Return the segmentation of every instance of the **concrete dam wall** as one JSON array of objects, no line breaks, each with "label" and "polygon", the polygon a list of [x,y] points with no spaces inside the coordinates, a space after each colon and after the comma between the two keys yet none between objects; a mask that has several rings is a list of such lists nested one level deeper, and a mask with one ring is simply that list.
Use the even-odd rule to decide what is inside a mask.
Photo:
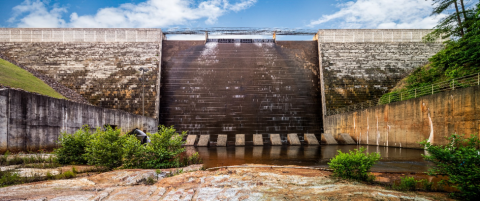
[{"label": "concrete dam wall", "polygon": [[[287,133],[313,133],[320,134],[322,126],[321,95],[319,85],[319,74],[317,45],[315,41],[308,41],[286,42],[282,41],[261,43],[243,43],[239,41],[230,43],[195,41],[167,41],[163,41],[162,80],[160,110],[160,124],[173,125],[180,130],[188,130],[190,134],[227,134],[231,142],[234,138],[235,134],[276,133],[286,136]],[[247,134],[247,140],[251,141],[252,136]]]},{"label": "concrete dam wall", "polygon": [[[217,134],[228,134],[230,142],[234,134],[246,134],[246,140],[251,140],[251,134],[259,133],[270,134],[278,133],[285,137],[287,133],[314,133],[318,135],[322,132],[324,111],[375,98],[390,89],[411,70],[428,62],[428,58],[443,47],[441,43],[422,43],[421,38],[430,30],[320,30],[312,41],[231,40],[187,41],[167,41],[159,29],[33,29],[0,28],[0,52],[23,65],[41,72],[83,95],[91,104],[105,108],[116,109],[139,115],[143,114],[141,102],[145,101],[145,116],[156,118],[158,123],[175,126],[179,131],[187,131],[191,134],[211,134],[214,141]],[[146,96],[142,99],[142,80]],[[143,75],[142,68],[147,70]]]},{"label": "concrete dam wall", "polygon": [[7,151],[35,151],[41,149],[51,149],[57,147],[57,142],[61,132],[73,133],[84,125],[89,125],[92,130],[105,125],[114,125],[122,128],[122,132],[128,132],[135,128],[155,133],[158,129],[156,120],[152,118],[131,114],[123,111],[107,109],[68,101],[34,94],[22,91],[7,89],[0,89],[0,153]]},{"label": "concrete dam wall", "polygon": [[325,120],[325,133],[332,134],[338,141],[341,133],[348,133],[359,144],[387,146],[411,148],[423,148],[417,143],[426,140],[436,145],[446,145],[448,142],[445,137],[455,133],[460,134],[465,134],[467,138],[471,135],[479,135],[480,131],[480,86],[476,86],[467,88],[435,94],[414,99],[377,106],[360,111],[351,112],[329,116]]},{"label": "concrete dam wall", "polygon": [[87,99],[91,104],[105,108],[118,109],[131,113],[142,115],[142,81],[138,79],[142,77],[141,68],[149,70],[144,74],[145,94],[145,116],[156,118],[158,109],[159,71],[159,66],[161,55],[162,34],[160,29],[12,29],[2,28],[0,32],[0,51],[7,56],[28,68],[32,68],[51,77],[67,87],[76,91]]},{"label": "concrete dam wall", "polygon": [[403,78],[414,69],[426,64],[429,58],[443,48],[443,44],[439,41],[432,43],[423,43],[420,39],[430,31],[428,30],[380,30],[364,29],[362,30],[319,30],[317,35],[319,50],[321,55],[320,64],[323,74],[324,85],[325,105],[326,109],[334,109],[378,98],[392,88]]}]

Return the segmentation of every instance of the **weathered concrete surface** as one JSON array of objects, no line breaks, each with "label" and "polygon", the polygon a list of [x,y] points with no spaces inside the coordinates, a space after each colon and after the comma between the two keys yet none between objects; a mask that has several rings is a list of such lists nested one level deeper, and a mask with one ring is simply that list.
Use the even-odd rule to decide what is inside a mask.
[{"label": "weathered concrete surface", "polygon": [[313,145],[318,145],[319,143],[317,139],[314,134],[304,134],[304,140],[308,143],[306,144]]},{"label": "weathered concrete surface", "polygon": [[[47,181],[0,188],[0,200],[102,200],[106,201],[113,200],[239,200],[440,200],[447,200],[446,193],[402,192],[387,190],[379,186],[370,186],[356,182],[334,180],[329,177],[330,172],[309,169],[277,168],[231,168],[214,171],[200,171],[190,172],[166,178],[162,175],[156,175],[155,170],[118,170],[87,177],[64,180]],[[144,185],[143,181],[149,177],[160,179],[152,185]]]},{"label": "weathered concrete surface", "polygon": [[297,134],[295,133],[291,133],[287,135],[287,138],[289,145],[301,145],[300,141]]},{"label": "weathered concrete surface", "polygon": [[221,134],[220,133],[217,137],[217,142],[216,146],[226,146],[227,144],[227,135]]},{"label": "weathered concrete surface", "polygon": [[245,134],[236,134],[235,137],[236,135],[235,140],[235,146],[244,146],[245,144]]},{"label": "weathered concrete surface", "polygon": [[234,141],[235,134],[242,133],[246,134],[247,140],[251,140],[253,134],[274,132],[284,135],[295,132],[307,131],[319,134],[322,127],[321,122],[321,109],[320,90],[318,86],[318,60],[317,43],[313,41],[278,41],[274,43],[222,43],[198,41],[175,41],[167,40],[163,42],[162,56],[162,74],[160,116],[160,124],[169,125],[174,125],[177,130],[200,135],[227,133],[229,141]]},{"label": "weathered concrete surface", "polygon": [[162,43],[162,33],[160,29],[40,29],[0,28],[0,52],[9,58],[26,67],[37,71],[57,81],[63,85],[75,91],[87,99],[91,104],[105,108],[118,109],[135,114],[142,115],[142,83],[138,78],[143,77],[140,68],[149,70],[144,74],[145,104],[145,116],[158,118],[159,78]]},{"label": "weathered concrete surface", "polygon": [[466,88],[430,95],[404,101],[372,107],[364,110],[357,111],[334,115],[326,117],[326,121],[325,132],[330,133],[338,139],[340,133],[346,133],[350,134],[352,138],[360,144],[414,148],[422,148],[418,142],[426,140],[435,145],[447,145],[446,137],[454,133],[463,134],[467,137],[471,135],[478,135],[480,132],[480,86]]},{"label": "weathered concrete surface", "polygon": [[210,135],[200,135],[200,138],[197,144],[197,146],[208,146],[210,141]]},{"label": "weathered concrete surface", "polygon": [[93,132],[98,127],[102,127],[105,125],[114,125],[122,129],[123,133],[128,132],[135,128],[138,128],[147,132],[158,132],[157,121],[153,118],[135,115],[123,111],[107,109],[49,97],[11,89],[0,89],[0,121],[0,139],[0,154],[8,150],[12,152],[25,151],[35,151],[41,149],[51,149],[57,147],[57,141],[61,132],[73,133],[84,125],[88,125]]},{"label": "weathered concrete surface", "polygon": [[320,136],[322,136],[321,139],[322,143],[329,144],[338,144],[334,137],[330,134],[329,133],[325,133]]},{"label": "weathered concrete surface", "polygon": [[262,146],[264,145],[263,138],[262,134],[254,134],[253,137],[253,142],[254,146]]},{"label": "weathered concrete surface", "polygon": [[387,91],[392,88],[408,73],[412,70],[424,65],[428,62],[428,58],[434,55],[444,47],[441,41],[430,43],[422,43],[421,38],[432,30],[424,29],[412,29],[406,30],[398,29],[394,30],[370,29],[362,29],[354,30],[350,29],[338,30],[332,30],[319,30],[318,35],[318,43],[320,58],[320,77],[323,77],[324,83],[319,85],[324,91],[324,99],[327,109],[333,109],[378,98]]},{"label": "weathered concrete surface", "polygon": [[280,134],[270,134],[270,140],[272,145],[282,145],[281,138],[280,139]]},{"label": "weathered concrete surface", "polygon": [[341,140],[343,144],[356,144],[356,143],[350,135],[346,133],[341,133],[340,136],[340,142]]},{"label": "weathered concrete surface", "polygon": [[188,135],[186,141],[185,145],[188,146],[194,146],[197,138],[197,135]]}]

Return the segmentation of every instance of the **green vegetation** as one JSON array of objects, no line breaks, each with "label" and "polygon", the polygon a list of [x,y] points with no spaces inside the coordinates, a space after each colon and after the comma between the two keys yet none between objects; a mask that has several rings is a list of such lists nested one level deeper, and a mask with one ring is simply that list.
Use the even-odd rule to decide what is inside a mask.
[{"label": "green vegetation", "polygon": [[42,81],[27,71],[7,61],[0,59],[0,84],[14,88],[18,88],[22,89],[26,91],[33,92],[52,97],[62,99],[66,99],[64,97]]},{"label": "green vegetation", "polygon": [[372,182],[375,178],[372,174],[368,173],[370,169],[380,158],[380,153],[372,153],[368,154],[362,153],[366,150],[363,146],[359,149],[356,149],[353,151],[350,150],[349,153],[343,153],[338,149],[338,155],[335,156],[335,158],[331,159],[328,164],[331,169],[333,169],[333,176],[340,177],[346,179],[352,179],[356,180]]},{"label": "green vegetation", "polygon": [[13,185],[28,183],[47,180],[66,179],[74,178],[76,177],[78,172],[76,171],[75,167],[72,167],[72,170],[69,170],[65,172],[61,172],[60,174],[54,175],[49,172],[47,172],[45,176],[40,175],[36,174],[32,175],[33,176],[22,177],[14,170],[0,171],[0,187],[3,187]]},{"label": "green vegetation", "polygon": [[127,136],[124,148],[125,151],[124,156],[124,168],[142,168],[153,169],[175,167],[179,167],[185,165],[180,163],[180,154],[186,150],[182,147],[183,143],[182,139],[186,135],[186,131],[179,135],[174,128],[161,126],[158,132],[149,135],[151,142],[145,146],[140,145],[140,142],[133,136]]},{"label": "green vegetation", "polygon": [[122,147],[124,142],[124,138],[120,136],[120,130],[115,128],[115,130],[109,127],[105,130],[98,128],[96,132],[90,137],[85,148],[85,153],[84,155],[89,165],[103,166],[109,168],[114,168],[120,166],[122,163],[122,159],[123,151]]},{"label": "green vegetation", "polygon": [[469,138],[465,138],[461,135],[454,134],[448,138],[449,144],[444,146],[440,145],[433,145],[426,141],[421,142],[425,147],[429,154],[430,155],[424,155],[425,160],[433,162],[436,165],[428,170],[429,175],[446,175],[450,178],[446,180],[442,180],[441,183],[457,188],[460,192],[452,194],[454,195],[469,200],[478,200],[480,197],[480,148],[480,141],[476,135],[473,135]]},{"label": "green vegetation", "polygon": [[19,167],[17,168],[53,168],[62,166],[58,162],[55,157],[51,156],[51,155],[47,157],[42,153],[38,154],[34,154],[23,156],[17,154],[10,156],[10,154],[7,150],[7,152],[0,156],[0,166],[6,166],[15,165]]},{"label": "green vegetation", "polygon": [[109,127],[105,129],[98,129],[92,134],[89,127],[84,127],[73,134],[69,134],[63,133],[59,143],[61,147],[55,151],[58,161],[62,164],[86,164],[100,166],[110,169],[118,167],[125,168],[135,168],[158,169],[187,166],[191,164],[197,164],[201,162],[198,152],[188,157],[185,153],[185,149],[182,146],[184,142],[182,140],[186,133],[179,134],[173,127],[160,126],[158,133],[147,133],[151,141],[149,144],[142,144],[134,135],[120,135],[120,129],[113,129]]},{"label": "green vegetation", "polygon": [[[384,94],[378,104],[383,104],[400,100],[404,100],[432,93],[432,91],[438,91],[444,86],[426,87],[436,83],[441,82],[474,74],[480,73],[480,3],[470,9],[465,10],[462,2],[462,9],[452,14],[439,23],[432,33],[424,37],[424,41],[428,43],[440,37],[449,38],[445,43],[445,48],[440,51],[429,59],[429,64],[416,69],[409,75],[402,80],[390,93]],[[432,14],[438,14],[445,11],[450,6],[459,3],[455,0],[435,0],[437,7]],[[425,90],[413,90],[420,87],[425,87]]]},{"label": "green vegetation", "polygon": [[434,189],[434,183],[430,182],[426,179],[417,180],[413,177],[405,176],[400,178],[402,179],[398,182],[394,182],[391,186],[390,188],[394,190],[403,191],[413,191],[417,190],[428,191],[443,191],[443,184],[439,184],[435,185],[436,188]]},{"label": "green vegetation", "polygon": [[62,133],[59,140],[60,148],[56,149],[55,153],[60,164],[86,164],[87,160],[85,159],[84,154],[86,153],[85,149],[87,145],[87,142],[89,142],[92,135],[88,126],[84,126],[73,134],[69,134],[65,132]]},{"label": "green vegetation", "polygon": [[402,177],[399,185],[398,185],[394,183],[393,185],[393,189],[397,190],[406,191],[411,191],[416,190],[416,188],[418,181],[413,177],[403,176],[405,177]]}]

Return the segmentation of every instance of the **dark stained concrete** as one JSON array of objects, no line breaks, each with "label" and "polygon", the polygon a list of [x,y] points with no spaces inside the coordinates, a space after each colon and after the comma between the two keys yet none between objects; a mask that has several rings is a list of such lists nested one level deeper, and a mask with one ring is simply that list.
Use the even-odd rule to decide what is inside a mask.
[{"label": "dark stained concrete", "polygon": [[322,117],[318,71],[319,71],[317,45],[316,41],[304,41],[268,43],[204,43],[204,41],[168,41],[163,41],[160,115],[159,122],[168,126],[174,125],[177,130],[186,131],[190,134],[198,134],[203,135],[214,134],[211,138],[216,138],[216,134],[223,133],[228,135],[228,141],[235,141],[235,134],[246,134],[246,141],[253,141],[252,134],[261,133],[278,133],[285,137],[287,133],[311,133],[320,134],[322,126]]}]

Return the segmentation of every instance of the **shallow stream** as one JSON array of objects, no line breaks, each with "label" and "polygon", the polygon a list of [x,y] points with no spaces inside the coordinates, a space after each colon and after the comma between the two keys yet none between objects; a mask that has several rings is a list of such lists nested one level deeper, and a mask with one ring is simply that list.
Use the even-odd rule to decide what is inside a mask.
[{"label": "shallow stream", "polygon": [[328,161],[337,154],[337,150],[344,152],[363,146],[367,148],[368,153],[376,152],[380,153],[382,159],[371,169],[371,171],[390,172],[426,172],[430,163],[423,160],[422,156],[425,152],[425,150],[362,145],[335,145],[305,146],[285,146],[251,146],[237,147],[233,146],[223,147],[187,147],[187,152],[197,151],[202,159],[205,167],[208,168],[223,166],[228,166],[246,164],[286,165],[310,166],[315,167],[328,167]]}]

